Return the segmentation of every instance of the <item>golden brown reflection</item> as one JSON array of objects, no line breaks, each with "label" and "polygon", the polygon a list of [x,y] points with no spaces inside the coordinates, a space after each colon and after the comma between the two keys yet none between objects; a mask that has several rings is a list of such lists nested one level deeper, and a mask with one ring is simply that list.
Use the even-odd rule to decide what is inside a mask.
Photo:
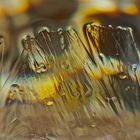
[{"label": "golden brown reflection", "polygon": [[3,0],[0,1],[0,6],[1,16],[10,15],[8,16],[13,16],[26,12],[29,7],[29,0],[19,0],[21,1],[15,0],[9,0],[11,1],[7,0],[1,1]]},{"label": "golden brown reflection", "polygon": [[[106,24],[107,20],[110,20],[111,22],[108,21],[108,24],[112,24],[111,18],[112,19],[118,19],[119,25],[121,25],[121,19],[119,19],[122,15],[125,20],[125,16],[139,16],[139,3],[137,1],[129,0],[124,1],[124,0],[89,0],[80,0],[79,9],[76,14],[75,19],[77,25],[80,26],[80,31],[81,29],[83,24],[87,23],[88,22],[93,22],[97,24],[98,25],[104,25],[104,21],[100,20],[103,19],[104,19]],[[111,19],[106,19],[106,16],[110,18]]]},{"label": "golden brown reflection", "polygon": [[[101,6],[99,0],[97,4],[94,3],[88,10],[88,6],[79,12],[82,16],[78,23],[82,27],[83,23],[89,21],[93,21],[97,23],[87,23],[84,29],[84,37],[82,38],[72,29],[64,30],[60,28],[57,30],[44,27],[38,28],[36,34],[32,35],[28,35],[22,40],[23,50],[21,54],[10,71],[8,79],[2,88],[1,93],[4,93],[0,99],[0,103],[6,100],[4,108],[8,111],[1,113],[5,129],[3,129],[3,124],[0,129],[4,134],[8,138],[12,137],[10,131],[16,137],[22,135],[26,135],[35,133],[43,135],[42,139],[56,139],[62,136],[61,133],[67,134],[68,129],[68,139],[64,137],[61,139],[79,140],[83,138],[83,135],[85,140],[90,139],[94,139],[97,132],[99,132],[99,136],[107,133],[112,135],[96,138],[99,139],[114,139],[112,127],[116,128],[127,129],[121,124],[123,113],[121,112],[127,111],[136,112],[139,106],[138,96],[140,71],[136,69],[139,65],[135,64],[132,69],[127,64],[131,65],[131,62],[136,63],[138,59],[135,59],[137,54],[133,49],[135,49],[135,41],[134,43],[130,28],[125,28],[119,27],[115,28],[111,26],[95,26],[105,23],[97,18],[99,17],[93,18],[96,16],[102,14],[101,17],[105,15],[114,16],[114,15],[118,16],[121,12],[130,15],[137,14],[138,11],[132,6],[119,10],[114,0],[107,6],[103,0]],[[29,4],[38,7],[44,0],[31,0]],[[116,115],[117,125],[111,124],[112,114],[114,119],[114,114]],[[7,13],[11,16],[22,13],[15,8],[15,12]],[[110,127],[105,127],[108,131],[104,133],[104,126],[102,125],[106,125]],[[127,55],[127,51],[123,48],[129,48],[129,52]],[[109,24],[110,20],[105,19]],[[1,60],[1,66],[3,66],[3,62]],[[102,118],[108,118],[109,122],[105,119]],[[132,8],[132,12],[128,11]],[[99,131],[99,127],[103,132]]]}]

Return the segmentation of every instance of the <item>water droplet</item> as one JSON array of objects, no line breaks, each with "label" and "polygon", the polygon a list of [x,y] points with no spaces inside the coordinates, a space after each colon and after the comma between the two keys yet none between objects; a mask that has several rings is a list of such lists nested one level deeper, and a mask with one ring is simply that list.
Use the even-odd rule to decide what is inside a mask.
[{"label": "water droplet", "polygon": [[47,98],[43,99],[43,104],[49,106],[53,105],[54,103],[54,102],[53,98]]},{"label": "water droplet", "polygon": [[87,24],[87,28],[88,32],[92,32],[92,28],[90,24]]},{"label": "water droplet", "polygon": [[76,98],[78,98],[80,95],[81,94],[77,91],[73,92],[72,91],[72,96]]},{"label": "water droplet", "polygon": [[128,87],[125,87],[125,91],[129,91],[130,90],[130,86],[126,86]]},{"label": "water droplet", "polygon": [[60,62],[62,63],[60,64],[62,69],[66,69],[64,70],[69,69],[70,66],[68,61],[62,61],[64,62]]},{"label": "water droplet", "polygon": [[47,68],[44,63],[40,63],[40,65],[39,63],[37,67],[36,65],[36,70],[35,68],[36,73],[43,73],[47,71]]},{"label": "water droplet", "polygon": [[130,92],[135,92],[136,88],[134,85],[129,85],[125,87],[125,91]]},{"label": "water droplet", "polygon": [[0,35],[0,47],[2,45],[4,41],[4,37]]},{"label": "water droplet", "polygon": [[136,72],[137,70],[137,64],[133,64],[132,67],[133,72]]},{"label": "water droplet", "polygon": [[53,134],[47,134],[46,136],[47,140],[57,140],[56,136]]},{"label": "water droplet", "polygon": [[60,40],[61,45],[60,46],[62,50],[65,48],[64,37],[62,34]]},{"label": "water droplet", "polygon": [[22,41],[22,45],[24,49],[28,50],[29,49],[31,45],[30,46],[31,42],[32,39],[30,35],[27,35],[23,37]]},{"label": "water droplet", "polygon": [[10,90],[10,92],[15,94],[19,93],[20,89],[20,86],[17,84],[12,84]]},{"label": "water droplet", "polygon": [[112,25],[108,25],[109,28],[113,28],[113,26]]},{"label": "water droplet", "polygon": [[89,132],[88,127],[84,126],[79,127],[81,126],[77,126],[77,127],[72,130],[74,130],[74,134],[79,137],[83,137],[89,134]]},{"label": "water droplet", "polygon": [[59,92],[60,96],[65,96],[67,94],[64,92],[60,92],[60,94]]},{"label": "water droplet", "polygon": [[136,89],[135,86],[132,86],[132,90],[135,90]]},{"label": "water droplet", "polygon": [[96,127],[96,124],[92,124],[91,127],[94,128]]},{"label": "water droplet", "polygon": [[10,88],[10,94],[9,92],[10,97],[10,100],[17,100],[22,101],[21,93],[23,92],[21,88],[18,84],[12,84]]},{"label": "water droplet", "polygon": [[116,52],[116,56],[119,56],[120,55],[119,52]]},{"label": "water droplet", "polygon": [[105,64],[106,59],[103,53],[99,53],[99,57],[103,64]]},{"label": "water droplet", "polygon": [[56,31],[60,34],[62,34],[63,30],[64,29],[60,28]]},{"label": "water droplet", "polygon": [[120,79],[124,80],[128,78],[128,76],[124,73],[120,73],[119,76]]},{"label": "water droplet", "polygon": [[112,98],[106,97],[107,102],[109,102],[111,99]]},{"label": "water droplet", "polygon": [[117,99],[114,95],[113,97],[106,97],[107,102],[110,102],[112,99],[113,102],[117,101]]},{"label": "water droplet", "polygon": [[121,26],[117,26],[116,29],[118,29],[126,31],[127,28],[125,28]]}]

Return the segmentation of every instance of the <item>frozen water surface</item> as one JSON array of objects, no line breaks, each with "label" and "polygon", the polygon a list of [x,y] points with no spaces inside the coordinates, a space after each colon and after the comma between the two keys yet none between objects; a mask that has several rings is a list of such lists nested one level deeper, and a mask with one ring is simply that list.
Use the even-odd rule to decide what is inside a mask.
[{"label": "frozen water surface", "polygon": [[59,29],[55,31],[51,31],[46,27],[42,27],[35,36],[27,35],[22,39],[23,51],[12,67],[12,69],[8,75],[4,77],[5,73],[4,72],[5,69],[3,51],[4,53],[4,40],[1,36],[0,53],[0,69],[1,73],[0,78],[1,82],[0,89],[0,106],[1,104],[0,113],[0,140],[55,140],[119,140],[140,139],[139,131],[140,131],[139,117],[140,105],[140,83],[139,51],[136,46],[131,29],[129,28],[106,26],[108,27],[98,26],[91,23],[84,25],[83,30],[86,43],[82,40],[74,29]]}]

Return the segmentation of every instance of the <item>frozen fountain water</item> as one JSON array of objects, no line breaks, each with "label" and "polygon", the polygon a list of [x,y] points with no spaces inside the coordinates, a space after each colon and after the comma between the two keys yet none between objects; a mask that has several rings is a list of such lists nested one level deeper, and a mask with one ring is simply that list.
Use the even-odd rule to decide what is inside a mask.
[{"label": "frozen fountain water", "polygon": [[[22,39],[23,51],[15,63],[7,79],[1,86],[1,92],[0,96],[1,108],[0,123],[1,121],[0,134],[0,139],[10,140],[13,139],[30,139],[35,140],[39,139],[50,140],[65,140],[70,139],[74,140],[111,139],[113,140],[121,137],[120,135],[125,135],[125,139],[132,138],[126,127],[133,124],[134,120],[138,120],[139,116],[140,89],[139,82],[139,60],[138,49],[136,48],[132,33],[130,28],[97,26],[91,23],[84,26],[83,30],[86,42],[82,40],[74,29],[59,29],[56,31],[51,31],[46,27],[42,27],[35,36],[27,35]],[[3,52],[4,50],[1,46],[1,59],[0,63],[1,67],[1,75],[3,75],[2,67],[3,63]],[[129,119],[131,123],[129,125],[124,118]],[[137,114],[136,119],[132,114]],[[119,129],[119,134],[116,130]],[[123,134],[124,128],[126,130]]]}]

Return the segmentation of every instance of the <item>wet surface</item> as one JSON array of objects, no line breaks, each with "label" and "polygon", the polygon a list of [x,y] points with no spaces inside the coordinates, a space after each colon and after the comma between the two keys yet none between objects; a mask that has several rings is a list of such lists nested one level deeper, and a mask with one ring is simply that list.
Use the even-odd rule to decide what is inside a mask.
[{"label": "wet surface", "polygon": [[139,52],[135,44],[130,28],[117,27],[107,26],[108,27],[94,25],[93,23],[84,25],[84,32],[87,43],[86,46],[75,30],[71,28],[65,30],[61,28],[55,31],[52,31],[47,28],[42,28],[38,31],[37,36],[27,35],[22,39],[23,50],[22,52],[13,66],[6,80],[1,83],[0,103],[1,107],[0,122],[0,136],[2,140],[31,139],[38,140],[42,139],[51,140],[70,140],[88,140],[93,139],[98,140],[102,139],[113,140],[126,139],[126,140],[139,138],[139,118],[140,90]]}]

